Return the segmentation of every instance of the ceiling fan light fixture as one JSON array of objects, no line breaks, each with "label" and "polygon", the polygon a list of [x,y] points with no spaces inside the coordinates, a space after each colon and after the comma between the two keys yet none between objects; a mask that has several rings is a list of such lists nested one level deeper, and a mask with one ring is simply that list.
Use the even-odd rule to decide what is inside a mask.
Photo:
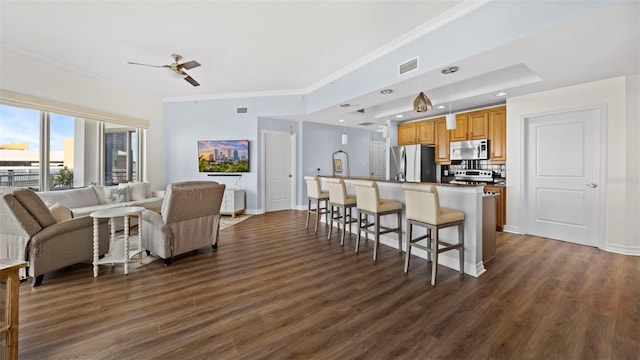
[{"label": "ceiling fan light fixture", "polygon": [[414,112],[425,112],[433,109],[433,106],[431,100],[422,92],[420,92],[418,96],[416,98],[413,103],[413,106]]},{"label": "ceiling fan light fixture", "polygon": [[148,64],[133,62],[126,62],[129,64],[136,65],[140,65],[153,67],[160,68],[166,68],[170,69],[173,73],[189,82],[193,86],[199,86],[200,84],[185,72],[184,69],[189,70],[201,66],[201,64],[194,60],[189,61],[181,64],[177,63],[182,59],[182,56],[177,54],[171,54],[171,56],[174,61],[173,63],[165,65],[156,65]]}]

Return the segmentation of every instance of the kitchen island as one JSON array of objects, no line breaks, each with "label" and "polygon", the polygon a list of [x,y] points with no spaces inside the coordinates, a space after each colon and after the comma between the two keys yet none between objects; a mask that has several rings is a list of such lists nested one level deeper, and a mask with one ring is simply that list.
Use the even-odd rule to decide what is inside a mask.
[{"label": "kitchen island", "polygon": [[[444,183],[429,183],[437,186],[441,206],[459,210],[465,214],[464,232],[465,266],[464,273],[476,277],[485,272],[483,261],[483,185],[464,185]],[[405,206],[405,199],[402,187],[403,182],[384,180],[350,177],[352,178],[342,178],[345,182],[349,193],[355,194],[356,190],[352,180],[372,180],[377,182],[381,198],[399,201]],[[443,252],[438,256],[440,264],[459,271],[459,260],[457,251]],[[457,243],[457,229],[453,227],[440,230],[440,239],[448,242]],[[398,240],[395,234],[381,235],[380,243],[397,249]],[[402,241],[403,251],[406,251],[406,213],[403,209],[402,218]],[[382,226],[394,227],[396,221],[395,217],[382,217]],[[428,254],[421,249],[413,248],[411,254],[426,259]],[[426,230],[420,227],[414,227],[414,237],[426,234]],[[352,234],[357,234],[357,224],[353,223],[351,227]],[[328,188],[323,180],[323,188]]]}]

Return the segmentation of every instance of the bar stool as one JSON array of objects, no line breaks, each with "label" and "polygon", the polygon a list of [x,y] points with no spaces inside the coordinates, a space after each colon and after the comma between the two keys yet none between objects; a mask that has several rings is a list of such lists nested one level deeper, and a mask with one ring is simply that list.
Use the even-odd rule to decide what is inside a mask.
[{"label": "bar stool", "polygon": [[[404,272],[408,274],[411,246],[427,251],[427,260],[432,262],[432,272],[431,285],[435,287],[437,274],[438,254],[447,251],[457,249],[459,253],[460,265],[460,275],[464,276],[464,212],[447,208],[440,207],[438,192],[436,186],[424,184],[402,184],[405,195],[407,224],[406,253]],[[439,240],[439,230],[451,226],[458,226],[458,244],[450,244]],[[426,235],[412,239],[412,225],[422,226],[427,229]],[[427,246],[416,243],[427,238]],[[440,245],[445,246],[440,249]]]},{"label": "bar stool", "polygon": [[[357,202],[356,195],[348,194],[344,180],[337,178],[325,178],[329,188],[330,218],[331,218],[328,239],[331,240],[332,228],[334,222],[338,223],[338,228],[340,231],[340,224],[342,224],[341,242],[341,246],[343,246],[347,224],[357,222],[357,219],[353,217],[353,210],[356,206]],[[333,210],[337,209],[337,215]]]},{"label": "bar stool", "polygon": [[[326,222],[329,222],[327,217],[329,213],[328,209],[329,193],[328,191],[322,191],[320,181],[318,176],[304,176],[307,186],[308,208],[306,223],[306,230],[309,226],[310,214],[313,213],[316,217],[314,232],[317,232],[319,219],[324,213]],[[312,209],[311,205],[312,199],[316,199],[316,207]]]},{"label": "bar stool", "polygon": [[[354,180],[354,185],[356,186],[357,208],[359,212],[358,219],[358,233],[355,253],[358,253],[361,234],[364,230],[367,241],[369,233],[374,234],[374,241],[375,243],[373,255],[373,260],[376,261],[380,235],[393,232],[398,234],[399,251],[402,253],[402,203],[398,201],[382,199],[380,199],[378,187],[376,181]],[[381,226],[380,221],[382,216],[397,214],[397,228],[392,228]],[[373,222],[369,222],[369,216],[373,216]],[[373,226],[374,230],[368,229]]]}]

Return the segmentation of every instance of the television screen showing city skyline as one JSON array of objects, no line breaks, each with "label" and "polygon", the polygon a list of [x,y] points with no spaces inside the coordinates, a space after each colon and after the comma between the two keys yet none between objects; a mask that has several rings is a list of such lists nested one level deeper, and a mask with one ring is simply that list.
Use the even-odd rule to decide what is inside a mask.
[{"label": "television screen showing city skyline", "polygon": [[249,172],[249,140],[202,140],[198,142],[198,160],[199,172],[231,173],[240,172]]}]

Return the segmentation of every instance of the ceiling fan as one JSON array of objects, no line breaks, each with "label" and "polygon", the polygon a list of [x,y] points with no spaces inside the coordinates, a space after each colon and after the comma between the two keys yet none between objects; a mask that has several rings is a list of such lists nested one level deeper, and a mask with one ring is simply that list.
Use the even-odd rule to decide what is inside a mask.
[{"label": "ceiling fan", "polygon": [[183,70],[189,70],[201,66],[198,62],[194,60],[186,62],[181,64],[177,63],[182,59],[182,56],[177,54],[172,54],[171,56],[175,62],[169,65],[155,65],[147,64],[132,62],[128,62],[128,64],[139,65],[161,68],[168,68],[177,74],[183,76],[185,80],[195,87],[201,85]]}]

